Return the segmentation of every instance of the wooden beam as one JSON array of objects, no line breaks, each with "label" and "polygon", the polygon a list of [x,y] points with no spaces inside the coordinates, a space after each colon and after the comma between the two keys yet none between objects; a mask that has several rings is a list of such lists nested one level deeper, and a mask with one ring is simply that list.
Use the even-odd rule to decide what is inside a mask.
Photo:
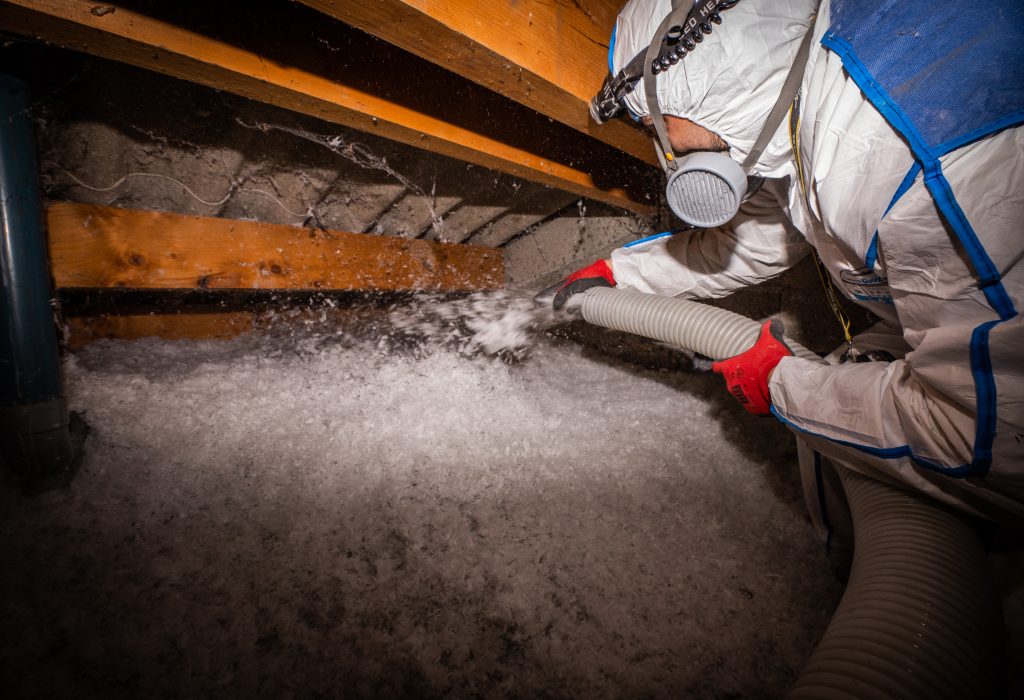
[{"label": "wooden beam", "polygon": [[338,290],[407,291],[433,290],[460,291],[501,288],[504,284],[502,251],[490,248],[312,229],[271,224],[78,204],[60,203],[48,209],[48,236],[52,271],[57,288]]},{"label": "wooden beam", "polygon": [[258,316],[251,312],[224,312],[212,310],[208,313],[160,313],[113,315],[67,316],[64,320],[66,331],[65,341],[68,348],[76,350],[94,341],[105,339],[132,340],[147,337],[156,337],[168,339],[228,339],[256,329]]},{"label": "wooden beam", "polygon": [[607,72],[608,43],[622,0],[590,0],[586,3],[539,0],[304,0],[300,2],[385,40],[550,117],[647,162],[657,164],[648,138],[618,120],[602,126],[589,119],[589,99],[598,91]]},{"label": "wooden beam", "polygon": [[[243,3],[239,13],[225,11],[201,13],[202,31],[189,28],[187,22],[198,14],[175,4],[150,6],[173,17],[171,22],[118,5],[104,4],[101,9],[91,0],[10,0],[0,4],[0,29],[32,36],[76,50],[135,65],[354,128],[643,213],[653,213],[648,183],[638,182],[628,191],[622,187],[632,166],[624,162],[586,162],[598,144],[563,144],[554,159],[542,146],[546,139],[552,147],[560,146],[555,123],[545,127],[494,102],[459,85],[480,89],[424,62],[433,72],[422,69],[413,55],[385,57],[393,69],[382,69],[380,59],[360,48],[345,52],[343,61],[327,46],[320,48],[307,32],[319,30],[301,17],[306,7],[289,5],[255,11]],[[632,179],[641,180],[651,177],[649,172]]]}]

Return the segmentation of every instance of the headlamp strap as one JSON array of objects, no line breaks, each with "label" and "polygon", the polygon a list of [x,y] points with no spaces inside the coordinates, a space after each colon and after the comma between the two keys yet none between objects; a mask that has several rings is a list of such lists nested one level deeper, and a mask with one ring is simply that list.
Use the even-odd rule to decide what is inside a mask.
[{"label": "headlamp strap", "polygon": [[691,5],[690,0],[672,0],[671,16],[680,18],[687,7],[691,8],[684,21],[673,24],[663,23],[652,39],[652,43],[657,47],[655,54],[650,56],[650,47],[639,52],[616,75],[608,74],[601,89],[591,102],[590,111],[597,123],[603,123],[623,112],[623,98],[635,89],[636,84],[644,77],[648,66],[656,75],[678,62],[702,40],[704,36],[712,32],[713,25],[722,23],[720,12],[733,7],[740,0],[699,0]]}]

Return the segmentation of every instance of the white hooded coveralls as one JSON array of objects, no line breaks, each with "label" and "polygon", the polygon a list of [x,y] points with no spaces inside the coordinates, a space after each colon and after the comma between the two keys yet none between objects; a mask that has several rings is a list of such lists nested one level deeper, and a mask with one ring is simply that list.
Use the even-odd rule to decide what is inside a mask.
[{"label": "white hooded coveralls", "polygon": [[[860,472],[917,489],[970,512],[1001,521],[1024,522],[1024,326],[1019,314],[994,326],[988,339],[996,409],[991,467],[983,475],[972,471],[978,405],[970,352],[973,331],[985,322],[999,320],[982,291],[957,239],[942,218],[920,176],[887,212],[892,198],[915,161],[911,149],[859,89],[837,56],[819,43],[829,26],[830,0],[822,2],[801,90],[798,139],[804,183],[801,187],[788,125],[782,125],[753,170],[769,179],[726,227],[653,239],[614,251],[611,258],[617,284],[646,292],[689,298],[714,298],[776,276],[815,249],[839,290],[883,320],[855,341],[860,349],[885,348],[898,357],[897,361],[823,366],[793,357],[781,360],[770,383],[774,414],[815,451]],[[815,7],[814,0],[744,0],[722,14],[724,23],[675,66],[657,76],[662,113],[689,119],[722,137],[735,161],[745,159],[778,95]],[[1024,130],[1011,127],[941,157],[942,170],[982,245],[1001,274],[1003,287],[1016,310],[1024,306]],[[631,0],[620,13],[610,58],[615,73],[646,46],[671,7],[671,0]],[[642,88],[626,97],[630,111],[639,116],[649,114]]]}]

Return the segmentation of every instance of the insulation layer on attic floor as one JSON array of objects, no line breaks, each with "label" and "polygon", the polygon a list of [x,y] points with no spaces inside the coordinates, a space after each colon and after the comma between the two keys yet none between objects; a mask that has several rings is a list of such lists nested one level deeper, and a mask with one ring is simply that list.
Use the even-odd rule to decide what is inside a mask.
[{"label": "insulation layer on attic floor", "polygon": [[103,6],[103,12],[94,12],[95,3],[83,0],[13,0],[0,5],[0,28],[177,77],[381,136],[637,212],[653,213],[655,202],[650,195],[656,171],[647,164],[460,77],[458,64],[450,72],[381,42],[341,22],[325,22],[324,15],[301,5],[283,2],[262,3],[257,13],[246,3],[229,3],[199,17],[190,7],[139,0]]}]

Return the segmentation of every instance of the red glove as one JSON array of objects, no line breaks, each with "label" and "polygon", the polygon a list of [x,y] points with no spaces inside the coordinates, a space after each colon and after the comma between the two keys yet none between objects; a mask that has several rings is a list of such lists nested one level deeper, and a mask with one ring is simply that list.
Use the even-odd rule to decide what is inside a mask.
[{"label": "red glove", "polygon": [[611,269],[606,260],[601,259],[588,266],[573,273],[566,278],[543,290],[534,297],[538,303],[546,303],[547,299],[553,295],[552,305],[555,310],[559,310],[563,308],[570,297],[594,287],[615,287],[616,283]]},{"label": "red glove", "polygon": [[771,401],[768,384],[769,375],[782,358],[793,354],[783,339],[783,325],[780,320],[774,319],[764,323],[757,341],[752,347],[740,354],[712,364],[713,372],[722,374],[732,395],[751,413],[757,415],[766,415],[770,413]]}]

